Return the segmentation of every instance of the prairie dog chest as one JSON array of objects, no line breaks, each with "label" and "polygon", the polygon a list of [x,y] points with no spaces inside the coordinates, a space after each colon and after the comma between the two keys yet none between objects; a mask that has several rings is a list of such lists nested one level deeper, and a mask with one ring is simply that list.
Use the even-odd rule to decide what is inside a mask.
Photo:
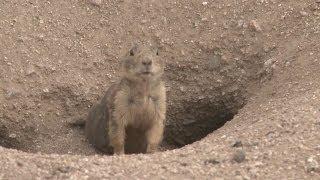
[{"label": "prairie dog chest", "polygon": [[152,122],[156,115],[159,110],[158,111],[157,105],[158,101],[157,97],[150,95],[145,95],[141,96],[128,96],[127,99],[127,105],[128,111],[130,118],[128,118],[128,124],[131,125],[143,123],[145,124],[149,122]]},{"label": "prairie dog chest", "polygon": [[115,95],[114,102],[114,107],[111,114],[112,114],[114,120],[125,126],[131,125],[135,128],[141,128],[146,129],[156,122],[160,122],[165,119],[166,105],[165,100],[166,102],[165,90],[164,86],[161,85],[148,91],[142,91],[126,87],[121,90]]}]

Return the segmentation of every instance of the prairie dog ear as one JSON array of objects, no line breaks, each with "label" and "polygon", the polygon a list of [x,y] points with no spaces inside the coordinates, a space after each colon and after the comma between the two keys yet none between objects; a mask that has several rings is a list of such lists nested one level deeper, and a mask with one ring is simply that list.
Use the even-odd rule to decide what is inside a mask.
[{"label": "prairie dog ear", "polygon": [[137,52],[138,48],[138,44],[136,43],[135,42],[129,51],[129,55],[131,56],[135,56],[135,55]]}]

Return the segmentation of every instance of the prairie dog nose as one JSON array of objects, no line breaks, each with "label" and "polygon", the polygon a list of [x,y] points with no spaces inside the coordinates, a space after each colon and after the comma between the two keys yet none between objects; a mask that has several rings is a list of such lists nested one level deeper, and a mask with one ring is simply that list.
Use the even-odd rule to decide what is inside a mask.
[{"label": "prairie dog nose", "polygon": [[152,60],[148,59],[144,59],[146,60],[142,60],[142,64],[146,66],[148,66],[152,65]]}]

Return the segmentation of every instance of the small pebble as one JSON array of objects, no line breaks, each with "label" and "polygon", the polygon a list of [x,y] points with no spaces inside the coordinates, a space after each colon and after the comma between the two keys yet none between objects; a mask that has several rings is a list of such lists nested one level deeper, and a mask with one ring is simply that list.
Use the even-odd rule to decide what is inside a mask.
[{"label": "small pebble", "polygon": [[254,30],[258,32],[261,32],[262,30],[261,26],[259,24],[256,20],[252,20],[249,22],[249,26]]},{"label": "small pebble", "polygon": [[303,16],[307,16],[308,14],[308,13],[304,11],[300,11],[300,14]]},{"label": "small pebble", "polygon": [[202,2],[202,6],[203,4],[204,6],[208,4],[208,2]]},{"label": "small pebble", "polygon": [[318,162],[316,161],[314,157],[309,157],[306,161],[306,168],[307,172],[316,172],[320,171],[320,167]]},{"label": "small pebble", "polygon": [[215,164],[213,165],[218,164],[220,163],[218,160],[214,159],[208,159],[207,161],[206,159],[204,163],[207,165],[210,164]]},{"label": "small pebble", "polygon": [[90,3],[94,5],[99,6],[102,4],[102,0],[89,0]]},{"label": "small pebble", "polygon": [[20,161],[16,161],[17,165],[20,167],[24,166],[22,165],[24,164]]},{"label": "small pebble", "polygon": [[13,133],[8,136],[11,138],[16,138],[17,136],[17,135]]},{"label": "small pebble", "polygon": [[245,152],[242,150],[237,150],[233,155],[232,160],[238,163],[240,163],[244,161],[246,157]]},{"label": "small pebble", "polygon": [[26,71],[26,75],[29,76],[34,75],[32,74],[36,74],[35,70],[33,66],[29,66]]},{"label": "small pebble", "polygon": [[232,147],[242,147],[243,146],[242,141],[239,140],[235,141],[232,145]]},{"label": "small pebble", "polygon": [[180,163],[180,165],[185,167],[189,165],[188,164],[183,162],[184,163]]},{"label": "small pebble", "polygon": [[64,166],[66,167],[61,167],[57,168],[58,171],[62,173],[67,173],[71,171],[73,169],[69,166]]}]

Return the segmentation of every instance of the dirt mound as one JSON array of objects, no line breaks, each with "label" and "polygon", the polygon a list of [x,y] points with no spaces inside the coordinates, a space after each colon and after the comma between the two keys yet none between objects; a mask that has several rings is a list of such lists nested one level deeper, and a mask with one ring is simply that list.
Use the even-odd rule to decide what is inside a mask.
[{"label": "dirt mound", "polygon": [[[31,0],[20,4],[5,1],[1,2],[0,55],[0,145],[9,148],[13,148],[32,153],[0,148],[0,160],[4,165],[0,167],[0,177],[9,178],[27,177],[68,178],[86,177],[97,178],[117,177],[121,178],[132,177],[148,178],[153,176],[178,178],[217,177],[250,179],[274,177],[293,178],[316,178],[319,174],[319,134],[319,112],[317,108],[319,104],[319,69],[320,47],[318,43],[320,28],[319,24],[320,4],[315,0],[300,1],[261,0],[234,1],[226,0],[222,2],[204,1],[106,1],[94,5],[84,0],[64,1],[35,1]],[[116,157],[86,156],[97,153],[85,141],[82,129],[70,128],[67,123],[85,117],[89,108],[99,100],[111,82],[116,78],[120,58],[134,41],[151,41],[160,47],[160,55],[166,59],[166,78],[168,93],[168,113],[165,137],[163,147],[167,149],[179,148],[187,144],[194,143],[180,149],[148,155],[136,155]],[[200,141],[195,142],[213,131],[213,133]],[[43,154],[31,154],[36,152],[47,153]]]},{"label": "dirt mound", "polygon": [[[6,29],[2,29],[4,35],[2,51],[5,57],[2,63],[2,86],[3,105],[2,111],[4,121],[1,125],[7,130],[3,135],[2,145],[31,152],[88,154],[92,152],[85,141],[81,130],[70,129],[65,124],[79,118],[85,118],[89,108],[100,99],[112,80],[118,76],[119,60],[123,54],[135,41],[152,42],[160,47],[160,55],[167,61],[166,72],[166,79],[168,91],[168,112],[164,146],[168,148],[180,147],[200,139],[230,120],[245,103],[248,96],[247,86],[254,84],[268,73],[263,65],[274,49],[272,44],[262,41],[266,37],[256,30],[239,26],[226,20],[231,16],[237,16],[244,12],[240,10],[229,15],[216,13],[213,9],[220,9],[214,4],[207,5],[199,4],[189,5],[195,12],[179,7],[183,4],[162,4],[155,2],[133,3],[131,8],[129,2],[105,3],[95,7],[89,3],[80,2],[38,2],[15,5],[11,3],[4,3],[3,8],[8,10],[15,6],[22,11],[2,14],[10,21],[4,21]],[[239,21],[250,24],[251,19]],[[203,17],[198,16],[204,10]],[[137,15],[138,10],[141,14]]]}]

